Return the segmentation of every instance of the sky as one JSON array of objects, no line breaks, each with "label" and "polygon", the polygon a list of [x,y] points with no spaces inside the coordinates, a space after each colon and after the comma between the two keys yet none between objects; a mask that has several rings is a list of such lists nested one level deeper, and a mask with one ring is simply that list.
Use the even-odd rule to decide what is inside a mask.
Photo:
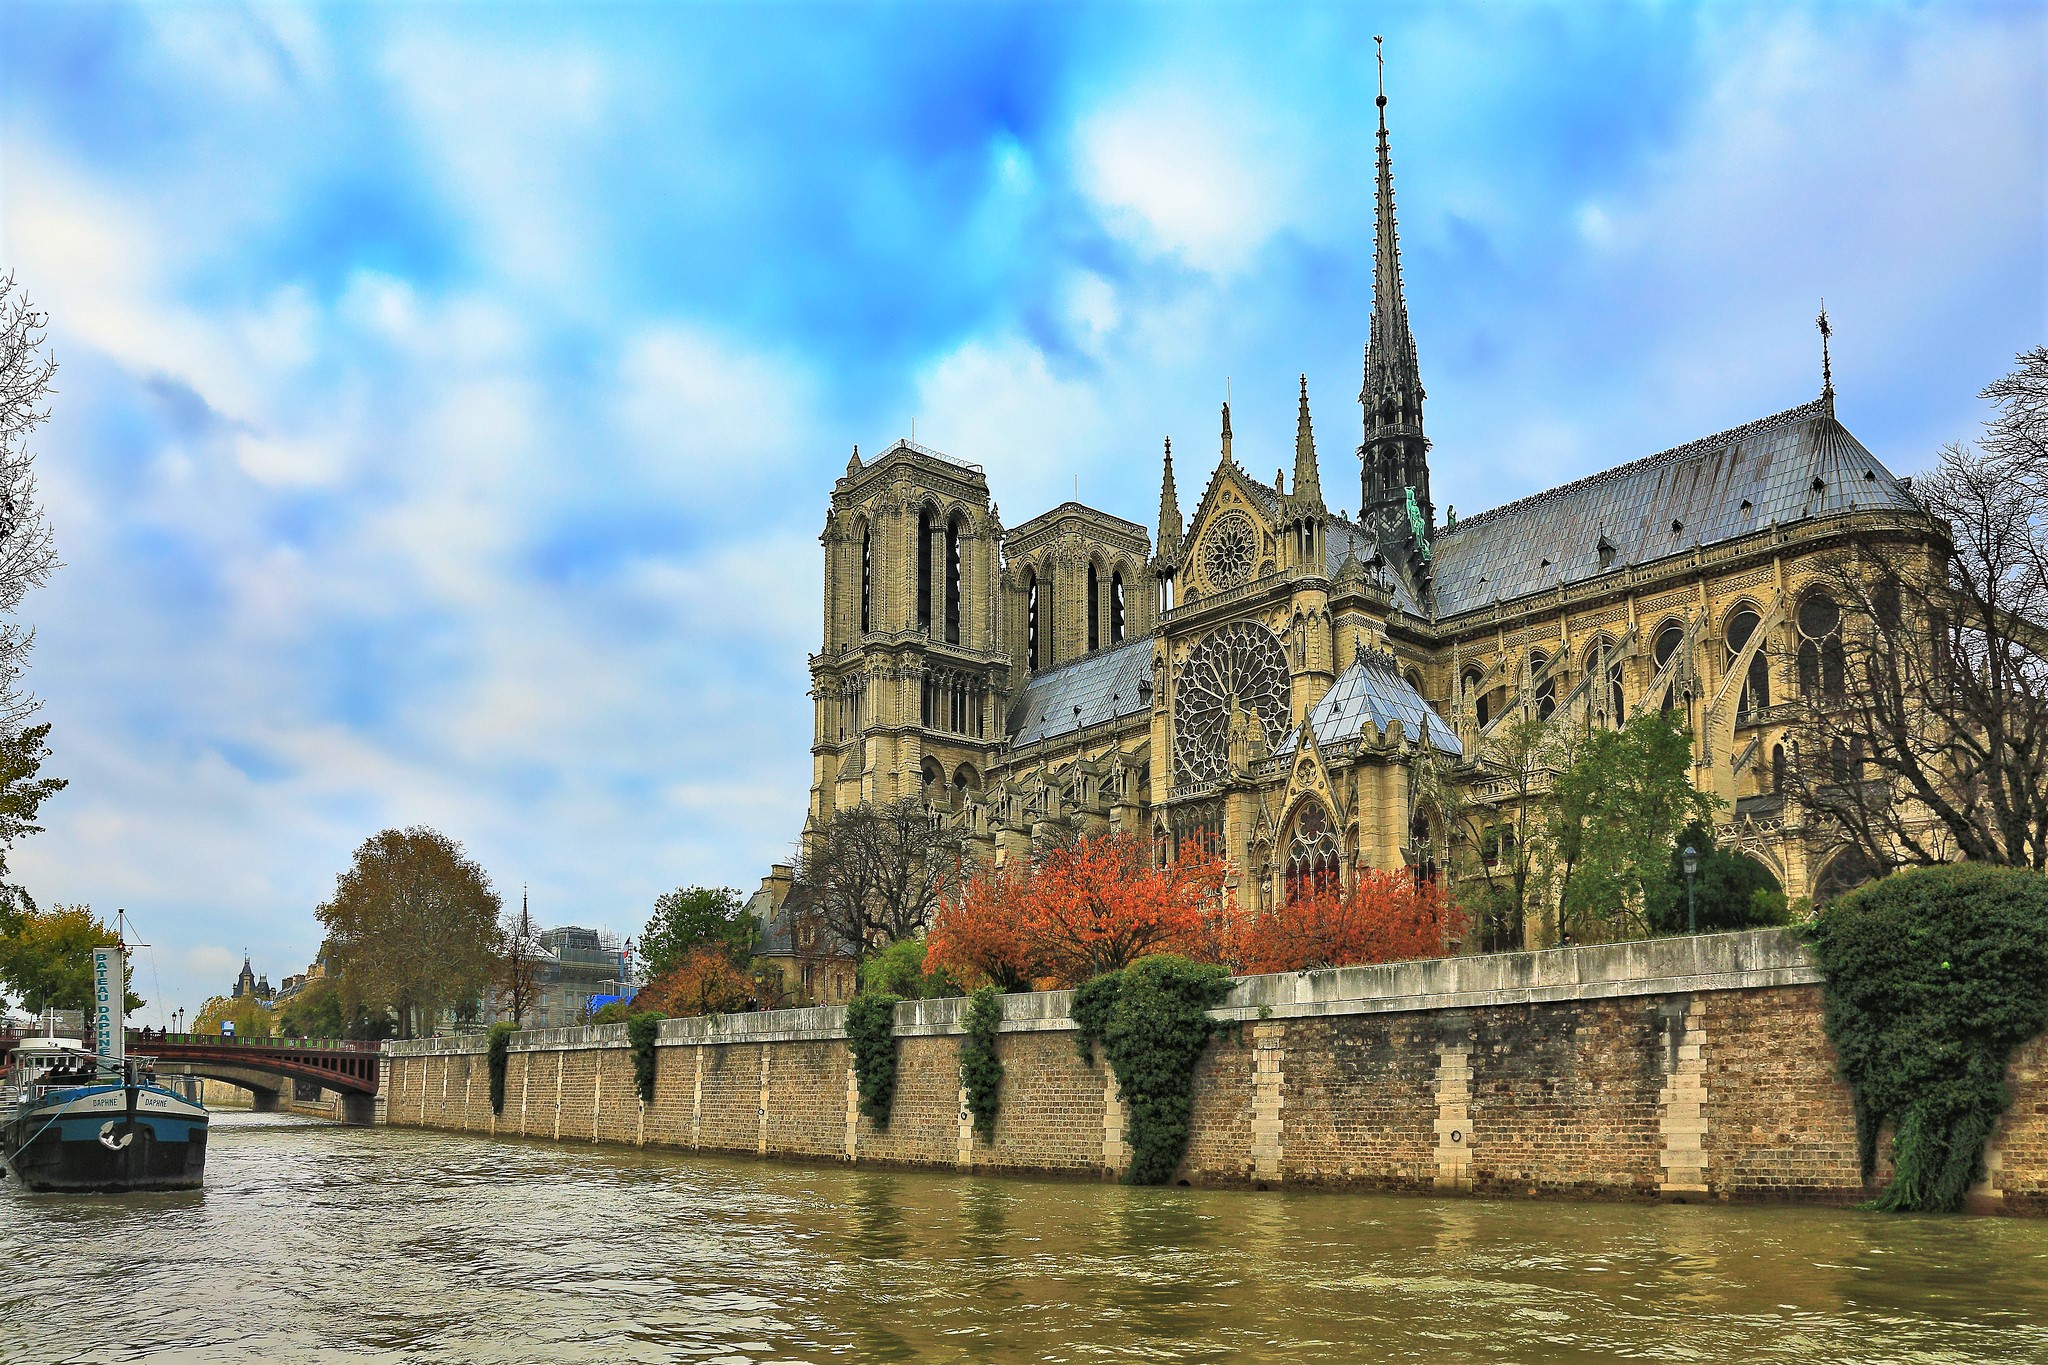
[{"label": "sky", "polygon": [[0,262],[49,313],[60,389],[35,449],[64,568],[23,605],[61,793],[12,864],[38,900],[128,909],[151,947],[136,962],[145,1020],[226,990],[246,951],[274,983],[312,958],[320,904],[360,843],[380,829],[426,823],[462,841],[510,902],[526,887],[538,918],[634,933],[667,887],[755,884],[799,833],[810,775],[806,655],[819,646],[823,512],[848,455],[907,436],[983,466],[1009,525],[1072,495],[1149,525],[1165,436],[1177,442],[1184,506],[1207,479],[1227,385],[1239,460],[1259,474],[1291,458],[1297,374],[1308,376],[1328,497],[1355,509],[1360,359],[1371,305],[1373,39],[1383,33],[1404,272],[1426,389],[1435,501],[1471,512],[1806,401],[1821,387],[1814,315],[1826,299],[1841,417],[1890,468],[1909,474],[1981,427],[1980,389],[2048,333],[2048,7],[2036,4],[629,5],[130,6],[14,0],[0,9]]}]

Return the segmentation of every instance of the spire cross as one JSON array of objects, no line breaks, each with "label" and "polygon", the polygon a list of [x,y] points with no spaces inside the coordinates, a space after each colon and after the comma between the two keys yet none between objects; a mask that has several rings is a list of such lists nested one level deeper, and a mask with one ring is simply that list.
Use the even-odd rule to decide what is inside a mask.
[{"label": "spire cross", "polygon": [[1375,52],[1378,69],[1378,88],[1379,104],[1383,107],[1385,103],[1384,92],[1384,65],[1383,36],[1374,34]]}]

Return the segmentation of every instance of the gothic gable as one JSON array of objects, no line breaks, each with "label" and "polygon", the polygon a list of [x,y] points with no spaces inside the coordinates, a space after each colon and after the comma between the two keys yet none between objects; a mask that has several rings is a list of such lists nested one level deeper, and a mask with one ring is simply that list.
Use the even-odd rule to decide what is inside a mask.
[{"label": "gothic gable", "polygon": [[1220,462],[1190,522],[1181,603],[1190,603],[1273,572],[1277,566],[1280,544],[1273,525],[1278,496],[1274,489],[1258,484],[1232,461]]}]

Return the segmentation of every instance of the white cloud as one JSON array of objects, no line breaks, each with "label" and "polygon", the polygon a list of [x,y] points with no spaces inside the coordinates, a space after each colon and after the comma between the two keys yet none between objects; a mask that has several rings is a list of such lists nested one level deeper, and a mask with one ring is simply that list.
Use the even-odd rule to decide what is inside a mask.
[{"label": "white cloud", "polygon": [[700,328],[667,323],[641,331],[624,342],[610,401],[638,478],[679,495],[733,494],[773,479],[803,453],[809,434],[804,415],[812,405],[809,380],[793,363],[763,355]]},{"label": "white cloud", "polygon": [[1156,252],[1176,254],[1198,270],[1226,273],[1242,269],[1299,208],[1306,188],[1301,164],[1269,104],[1188,82],[1173,81],[1139,87],[1086,117],[1076,131],[1077,172],[1082,189],[1103,209],[1110,227],[1136,244]]}]

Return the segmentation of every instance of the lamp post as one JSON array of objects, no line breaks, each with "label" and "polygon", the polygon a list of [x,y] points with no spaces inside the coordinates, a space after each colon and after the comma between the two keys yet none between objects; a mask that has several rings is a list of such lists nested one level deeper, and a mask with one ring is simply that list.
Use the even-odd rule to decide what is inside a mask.
[{"label": "lamp post", "polygon": [[1698,855],[1695,848],[1689,845],[1683,851],[1682,857],[1687,887],[1688,921],[1688,934],[1697,934],[1695,895],[1695,877],[1698,865]]}]

